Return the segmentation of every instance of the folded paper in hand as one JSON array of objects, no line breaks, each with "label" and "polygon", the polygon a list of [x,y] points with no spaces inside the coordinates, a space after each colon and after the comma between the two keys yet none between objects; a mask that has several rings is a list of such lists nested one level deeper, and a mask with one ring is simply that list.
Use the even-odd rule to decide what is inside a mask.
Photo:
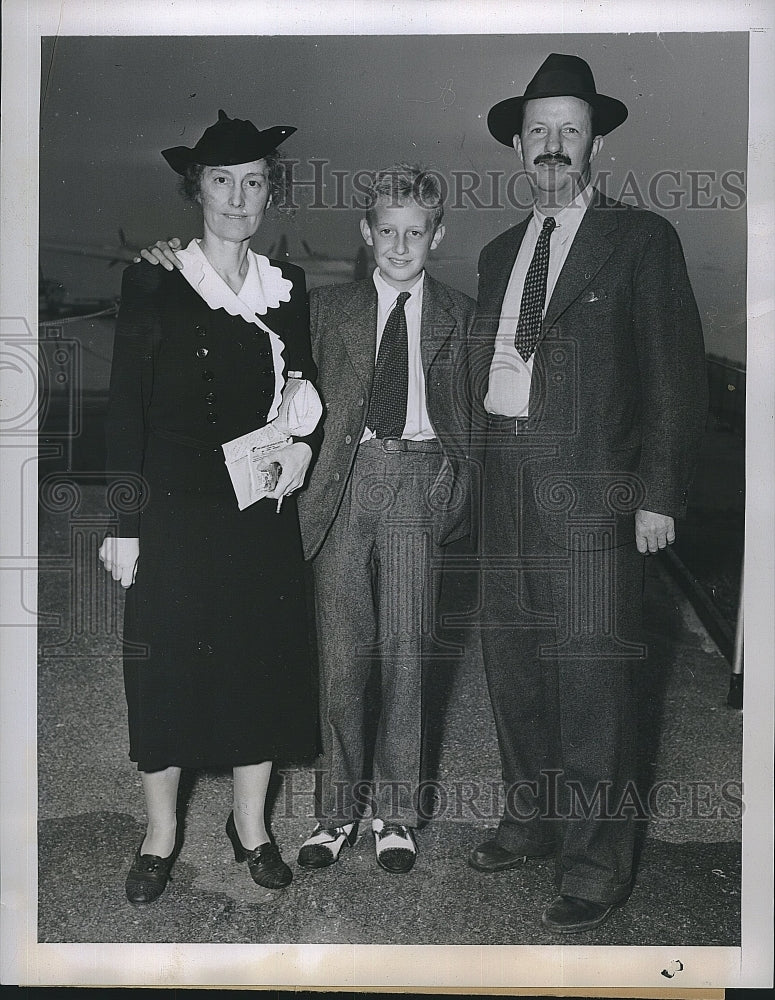
[{"label": "folded paper in hand", "polygon": [[322,414],[322,405],[316,389],[309,380],[298,378],[288,378],[283,389],[277,417],[267,424],[221,445],[240,511],[267,495],[263,471],[275,460],[274,453],[291,443],[293,436],[306,436],[314,430]]}]

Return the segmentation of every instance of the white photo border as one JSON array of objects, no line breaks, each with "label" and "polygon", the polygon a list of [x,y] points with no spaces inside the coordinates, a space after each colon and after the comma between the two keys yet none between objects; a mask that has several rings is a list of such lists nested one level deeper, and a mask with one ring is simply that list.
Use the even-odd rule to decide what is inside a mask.
[{"label": "white photo border", "polygon": [[[748,351],[748,456],[746,532],[745,631],[749,668],[746,677],[744,780],[745,789],[742,948],[682,948],[683,987],[765,986],[772,983],[772,878],[773,620],[773,372],[773,281],[770,264],[775,257],[773,109],[775,42],[773,8],[765,0],[749,3],[738,13],[720,1],[553,3],[523,0],[513,8],[493,0],[470,4],[428,0],[278,3],[255,0],[175,0],[25,2],[4,0],[2,71],[2,274],[0,280],[0,323],[14,335],[36,330],[40,37],[50,35],[137,35],[152,34],[217,35],[265,33],[269,23],[274,34],[470,34],[551,33],[561,23],[563,33],[642,31],[750,31]],[[325,987],[525,991],[536,987],[661,988],[660,972],[675,956],[670,948],[518,947],[187,945],[37,944],[36,765],[36,675],[35,628],[2,629],[2,764],[2,982],[29,985],[117,985]],[[12,570],[13,588],[1,587],[8,574],[0,574],[0,596],[36,614],[36,512],[20,510],[21,497],[2,492],[2,570]],[[1,481],[19,483],[25,463],[36,457],[32,447],[0,447]],[[26,391],[15,381],[3,380],[3,395]]]}]

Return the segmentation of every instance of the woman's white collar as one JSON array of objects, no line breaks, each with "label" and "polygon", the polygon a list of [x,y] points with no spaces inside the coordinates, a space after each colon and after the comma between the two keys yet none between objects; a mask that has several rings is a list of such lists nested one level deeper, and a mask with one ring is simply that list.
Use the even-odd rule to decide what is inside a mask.
[{"label": "woman's white collar", "polygon": [[193,239],[186,248],[176,253],[183,266],[181,274],[212,309],[224,308],[230,315],[241,315],[249,322],[256,322],[256,315],[263,315],[271,308],[277,308],[281,302],[290,302],[292,282],[283,277],[281,269],[270,262],[268,258],[248,250],[248,272],[239,294],[234,292],[209,262],[201,248],[198,240]]}]

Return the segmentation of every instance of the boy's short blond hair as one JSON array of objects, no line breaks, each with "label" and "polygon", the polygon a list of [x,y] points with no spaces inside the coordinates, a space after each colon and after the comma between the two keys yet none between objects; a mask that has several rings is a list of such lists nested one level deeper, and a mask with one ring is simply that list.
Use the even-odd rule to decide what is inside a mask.
[{"label": "boy's short blond hair", "polygon": [[391,167],[377,172],[366,193],[370,203],[366,213],[367,222],[371,223],[373,210],[378,200],[383,199],[393,207],[412,201],[421,207],[433,212],[433,226],[435,231],[442,221],[444,193],[438,175],[434,172],[415,164],[399,163]]}]

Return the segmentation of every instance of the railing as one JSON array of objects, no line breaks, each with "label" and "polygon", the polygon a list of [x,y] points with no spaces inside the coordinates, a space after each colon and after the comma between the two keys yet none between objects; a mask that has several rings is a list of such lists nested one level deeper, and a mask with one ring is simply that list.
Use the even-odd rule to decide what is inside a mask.
[{"label": "railing", "polygon": [[665,561],[686,594],[704,625],[732,666],[728,704],[739,709],[742,705],[742,612],[741,605],[744,532],[744,479],[746,370],[743,366],[724,358],[709,355],[706,360],[709,392],[709,415],[703,449],[705,455],[718,461],[718,477],[726,477],[723,482],[713,474],[698,477],[690,496],[689,509],[674,546],[665,551]]}]

